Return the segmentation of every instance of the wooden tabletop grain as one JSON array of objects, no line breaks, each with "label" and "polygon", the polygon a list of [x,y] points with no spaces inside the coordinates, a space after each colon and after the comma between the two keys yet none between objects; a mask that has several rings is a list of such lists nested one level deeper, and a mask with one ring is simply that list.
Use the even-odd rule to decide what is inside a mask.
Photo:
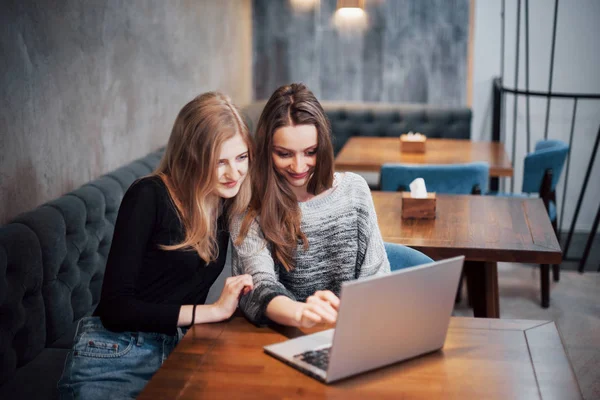
[{"label": "wooden tabletop grain", "polygon": [[406,153],[400,151],[400,138],[364,137],[355,136],[348,140],[335,159],[335,167],[337,171],[369,171],[378,172],[384,163],[429,164],[453,164],[480,161],[488,162],[490,166],[490,177],[513,177],[513,168],[502,143],[496,142],[477,142],[460,139],[427,139],[425,153]]},{"label": "wooden tabletop grain", "polygon": [[487,196],[479,196],[437,195],[436,206],[436,218],[432,220],[410,220],[401,218],[402,196],[401,192],[383,192],[373,191],[372,195],[378,218],[379,225],[384,241],[403,244],[421,251],[435,259],[446,258],[461,255],[472,261],[533,263],[546,264],[561,263],[562,253],[542,200],[538,198],[518,198]]},{"label": "wooden tabletop grain", "polygon": [[330,385],[324,385],[262,352],[264,346],[306,333],[296,328],[255,327],[241,317],[236,317],[228,322],[198,325],[189,330],[183,339],[145,388],[139,399],[187,399],[224,398],[228,399],[263,398],[336,398],[343,399],[388,398],[435,399],[439,398],[482,399],[582,399],[581,392],[554,322],[515,320],[485,320],[470,318],[452,318],[443,350],[346,379]]}]

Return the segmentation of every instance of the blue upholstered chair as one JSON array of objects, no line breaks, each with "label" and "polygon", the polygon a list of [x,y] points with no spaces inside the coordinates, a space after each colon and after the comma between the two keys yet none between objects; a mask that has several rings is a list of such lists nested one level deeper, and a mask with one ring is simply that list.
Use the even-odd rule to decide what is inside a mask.
[{"label": "blue upholstered chair", "polygon": [[557,212],[556,207],[556,198],[555,191],[570,148],[565,142],[558,140],[542,140],[536,143],[534,152],[530,153],[526,156],[524,161],[522,189],[522,193],[515,193],[493,192],[489,194],[504,196],[516,196],[521,197],[533,194],[539,195],[543,200],[546,206],[551,221],[556,231]]},{"label": "blue upholstered chair", "polygon": [[[491,194],[503,196],[528,196],[532,194],[538,195],[543,201],[548,212],[550,220],[555,232],[558,237],[557,224],[556,187],[560,178],[569,150],[569,146],[565,142],[558,140],[541,140],[536,143],[534,152],[528,154],[525,158],[524,163],[523,174],[522,193],[491,193]],[[558,265],[553,265],[553,276],[555,281],[559,280],[560,274]]]},{"label": "blue upholstered chair", "polygon": [[[565,142],[558,140],[541,140],[536,143],[535,150],[527,155],[524,161],[522,189],[522,193],[489,193],[494,195],[505,196],[526,197],[532,194],[538,195],[543,201],[556,235],[558,236],[557,221],[556,192],[556,187],[560,178],[569,150],[569,146]],[[541,264],[541,305],[546,309],[549,305],[549,266]],[[559,281],[560,277],[560,265],[557,264],[552,266],[553,276],[554,281]]]},{"label": "blue upholstered chair", "polygon": [[381,169],[380,180],[380,187],[382,191],[410,191],[409,184],[415,179],[420,177],[424,179],[428,192],[434,192],[444,194],[478,194],[487,192],[489,177],[489,167],[488,163],[482,162],[475,162],[465,164],[431,165],[384,164]]},{"label": "blue upholstered chair", "polygon": [[539,194],[547,208],[549,216],[555,230],[557,230],[556,223],[557,219],[556,200],[555,190],[559,180],[569,151],[569,146],[564,142],[557,140],[543,140],[536,143],[535,151],[527,155],[524,162],[524,172],[522,188],[522,192],[528,194],[535,193]]},{"label": "blue upholstered chair", "polygon": [[433,260],[421,252],[406,246],[398,244],[384,242],[384,246],[390,263],[391,269],[393,271],[429,263],[434,261]]}]

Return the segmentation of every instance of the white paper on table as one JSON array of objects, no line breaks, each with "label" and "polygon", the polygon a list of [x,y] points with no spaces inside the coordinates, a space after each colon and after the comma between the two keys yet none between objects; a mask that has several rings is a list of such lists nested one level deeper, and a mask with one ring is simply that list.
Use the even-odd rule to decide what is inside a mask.
[{"label": "white paper on table", "polygon": [[427,192],[425,182],[423,178],[417,178],[411,182],[409,186],[410,188],[411,197],[414,198],[427,198]]},{"label": "white paper on table", "polygon": [[405,135],[404,140],[409,141],[423,141],[425,136],[418,132],[414,133],[411,131]]}]

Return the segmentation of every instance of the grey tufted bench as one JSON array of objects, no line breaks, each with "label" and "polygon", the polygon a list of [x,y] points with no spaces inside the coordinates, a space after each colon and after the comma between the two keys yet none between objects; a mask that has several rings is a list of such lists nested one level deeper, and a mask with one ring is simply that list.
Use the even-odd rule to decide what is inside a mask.
[{"label": "grey tufted bench", "polygon": [[57,399],[56,384],[62,373],[65,358],[70,347],[79,319],[92,313],[99,300],[106,261],[110,247],[118,210],[123,195],[134,180],[153,171],[160,161],[162,150],[146,156],[84,185],[69,193],[21,215],[0,229],[0,399]]}]

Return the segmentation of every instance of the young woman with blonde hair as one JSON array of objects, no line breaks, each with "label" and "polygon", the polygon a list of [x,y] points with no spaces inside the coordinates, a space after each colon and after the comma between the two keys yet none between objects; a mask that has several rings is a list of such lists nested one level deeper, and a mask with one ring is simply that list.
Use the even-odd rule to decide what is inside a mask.
[{"label": "young woman with blonde hair", "polygon": [[308,327],[321,322],[332,323],[336,321],[342,282],[368,276],[387,273],[390,269],[368,185],[361,176],[351,173],[333,173],[334,162],[330,126],[322,107],[313,94],[302,83],[279,87],[267,102],[257,125],[256,138],[256,162],[253,166],[252,177],[253,191],[248,213],[243,217],[236,217],[230,229],[234,243],[233,274],[251,274],[255,289],[240,299],[240,307],[252,322],[262,324],[272,321],[285,325]]},{"label": "young woman with blonde hair", "polygon": [[99,305],[92,316],[81,320],[58,387],[63,399],[81,398],[90,399],[135,398],[184,334],[182,329],[193,324],[221,321],[230,317],[237,307],[239,296],[253,288],[251,276],[244,275],[228,278],[218,301],[211,305],[204,304],[209,290],[223,269],[229,240],[228,221],[246,210],[250,198],[249,163],[252,158],[252,147],[248,129],[238,110],[225,95],[212,91],[197,97],[184,106],[176,118],[163,159],[154,173],[133,183],[124,196],[119,211],[105,273]]}]

